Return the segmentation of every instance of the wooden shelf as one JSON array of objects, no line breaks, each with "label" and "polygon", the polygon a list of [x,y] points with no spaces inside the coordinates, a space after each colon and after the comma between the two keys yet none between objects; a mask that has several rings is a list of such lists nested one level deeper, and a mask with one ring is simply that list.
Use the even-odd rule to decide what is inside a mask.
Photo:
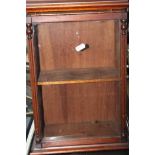
[{"label": "wooden shelf", "polygon": [[40,73],[37,84],[40,85],[45,85],[62,84],[81,83],[92,82],[109,81],[118,81],[120,80],[119,73],[116,69],[112,69],[96,68],[91,68],[87,69],[75,69],[59,70],[45,71]]},{"label": "wooden shelf", "polygon": [[[107,121],[103,122],[92,122],[78,123],[66,124],[50,125],[46,125],[44,131],[44,137],[42,141],[42,146],[45,147],[55,146],[74,145],[80,145],[93,144],[95,140],[97,144],[98,143],[108,143],[119,142],[120,140],[120,130],[119,125],[111,121]],[[50,144],[49,142],[50,140]]]}]

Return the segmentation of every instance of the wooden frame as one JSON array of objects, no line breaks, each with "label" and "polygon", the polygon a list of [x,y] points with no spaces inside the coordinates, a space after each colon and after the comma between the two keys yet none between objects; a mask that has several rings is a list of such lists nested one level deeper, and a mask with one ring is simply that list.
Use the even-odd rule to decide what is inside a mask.
[{"label": "wooden frame", "polygon": [[33,63],[35,63],[35,59],[33,43],[32,36],[33,36],[32,23],[29,23],[25,26],[27,26],[27,32],[26,30],[27,36],[28,52],[29,56],[30,70],[30,72],[31,76],[30,76],[32,92],[32,100],[33,112],[35,117],[34,118],[35,129],[36,139],[39,142],[41,140],[42,136],[42,131],[41,114],[39,110],[38,92],[37,84],[36,69],[36,65]]},{"label": "wooden frame", "polygon": [[[28,3],[27,8],[27,13],[31,16],[27,16],[27,39],[29,55],[30,63],[31,84],[32,90],[32,97],[34,116],[36,142],[38,146],[39,143],[43,148],[38,150],[46,154],[50,152],[50,153],[71,152],[75,152],[101,150],[117,148],[128,148],[127,145],[122,144],[119,142],[123,141],[126,136],[126,75],[126,59],[127,37],[127,14],[124,9],[128,7],[128,2],[124,1],[125,2],[119,1],[117,3],[111,2],[103,2],[99,1],[97,2],[88,4],[88,3],[81,4],[81,1],[79,4],[65,3],[65,5],[57,4],[52,4],[52,5],[40,2],[35,5],[33,5],[37,3]],[[100,20],[119,20],[119,28],[121,32],[120,36],[121,58],[121,78],[112,78],[111,80],[121,81],[121,137],[115,137],[108,139],[102,139],[98,138],[90,139],[83,139],[76,141],[70,141],[69,143],[66,141],[62,141],[62,143],[58,143],[57,147],[62,147],[55,150],[56,142],[54,146],[50,141],[50,138],[43,138],[43,130],[45,122],[44,121],[43,115],[42,98],[40,94],[41,89],[41,85],[57,84],[62,85],[60,84],[88,83],[101,82],[106,80],[102,79],[95,78],[97,79],[80,80],[76,80],[62,81],[64,80],[49,82],[40,82],[43,80],[38,80],[40,70],[39,69],[39,61],[36,54],[37,48],[35,44],[35,32],[33,32],[33,26],[31,25],[36,25],[42,23],[58,22],[62,22],[91,21],[97,21]],[[60,14],[61,11],[66,12],[75,10],[82,11],[89,10],[89,12],[79,12]],[[110,11],[102,12],[103,9],[108,10],[109,8],[114,9],[114,11]],[[74,146],[68,147],[71,143]],[[38,154],[35,150],[33,154]],[[34,15],[34,12],[39,14]],[[82,148],[82,145],[87,146]],[[108,143],[110,144],[101,144],[103,143]],[[44,147],[49,149],[45,150]],[[116,7],[118,11],[115,11]],[[56,13],[57,10],[60,13]],[[52,11],[54,13],[48,13]],[[111,81],[108,78],[107,81]],[[112,146],[110,143],[113,143]],[[85,6],[88,5],[88,7]]]},{"label": "wooden frame", "polygon": [[51,154],[64,153],[68,153],[85,152],[99,151],[108,150],[125,150],[129,148],[127,147],[129,147],[127,142],[125,143],[119,143],[105,144],[89,145],[81,145],[77,147],[76,145],[76,147],[72,146],[64,147],[58,147],[42,148],[37,148],[35,147],[35,143],[33,143],[33,153],[32,151],[31,155],[38,155]]},{"label": "wooden frame", "polygon": [[81,1],[83,0],[78,0],[74,2],[71,0],[67,0],[64,2],[63,0],[58,2],[53,3],[50,1],[42,1],[34,2],[30,0],[26,0],[28,1],[26,9],[28,14],[31,13],[31,14],[33,13],[54,12],[61,12],[86,11],[107,10],[114,9],[112,10],[126,9],[128,6],[128,1],[118,0],[113,0],[109,1],[107,0],[101,1],[103,0],[97,0],[93,1],[89,0]]}]

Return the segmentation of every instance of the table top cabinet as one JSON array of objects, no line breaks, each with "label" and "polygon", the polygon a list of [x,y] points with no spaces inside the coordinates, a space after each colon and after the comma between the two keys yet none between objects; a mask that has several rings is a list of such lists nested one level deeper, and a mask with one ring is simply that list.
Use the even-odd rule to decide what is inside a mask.
[{"label": "table top cabinet", "polygon": [[128,147],[122,141],[127,137],[126,126],[126,61],[127,39],[127,17],[128,1],[124,0],[45,0],[27,0],[27,19],[26,23],[27,41],[29,56],[33,106],[35,127],[35,139],[34,143],[35,147],[34,152],[38,150],[42,152],[54,153],[77,152],[110,149]]}]

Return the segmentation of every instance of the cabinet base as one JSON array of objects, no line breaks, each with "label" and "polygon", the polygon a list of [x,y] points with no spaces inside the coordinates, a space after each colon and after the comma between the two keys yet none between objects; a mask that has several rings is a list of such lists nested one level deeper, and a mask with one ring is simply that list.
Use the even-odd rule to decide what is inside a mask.
[{"label": "cabinet base", "polygon": [[84,152],[98,151],[109,150],[124,150],[129,148],[128,143],[128,142],[119,143],[103,144],[86,145],[70,146],[55,147],[43,148],[38,148],[37,144],[35,144],[35,140],[34,139],[30,155],[39,155],[52,154],[63,153],[67,153]]}]

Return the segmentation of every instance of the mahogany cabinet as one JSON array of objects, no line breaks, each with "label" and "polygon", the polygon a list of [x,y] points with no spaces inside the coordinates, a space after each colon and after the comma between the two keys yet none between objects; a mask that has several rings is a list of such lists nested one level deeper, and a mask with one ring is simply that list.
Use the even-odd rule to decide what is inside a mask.
[{"label": "mahogany cabinet", "polygon": [[35,154],[40,151],[40,153],[45,154],[88,151],[128,148],[127,143],[123,141],[127,138],[126,126],[126,65],[127,31],[127,17],[128,1],[124,0],[45,0],[27,0],[27,23],[26,27],[27,35],[27,41],[29,54],[32,94],[35,128],[35,138],[33,152]]}]

